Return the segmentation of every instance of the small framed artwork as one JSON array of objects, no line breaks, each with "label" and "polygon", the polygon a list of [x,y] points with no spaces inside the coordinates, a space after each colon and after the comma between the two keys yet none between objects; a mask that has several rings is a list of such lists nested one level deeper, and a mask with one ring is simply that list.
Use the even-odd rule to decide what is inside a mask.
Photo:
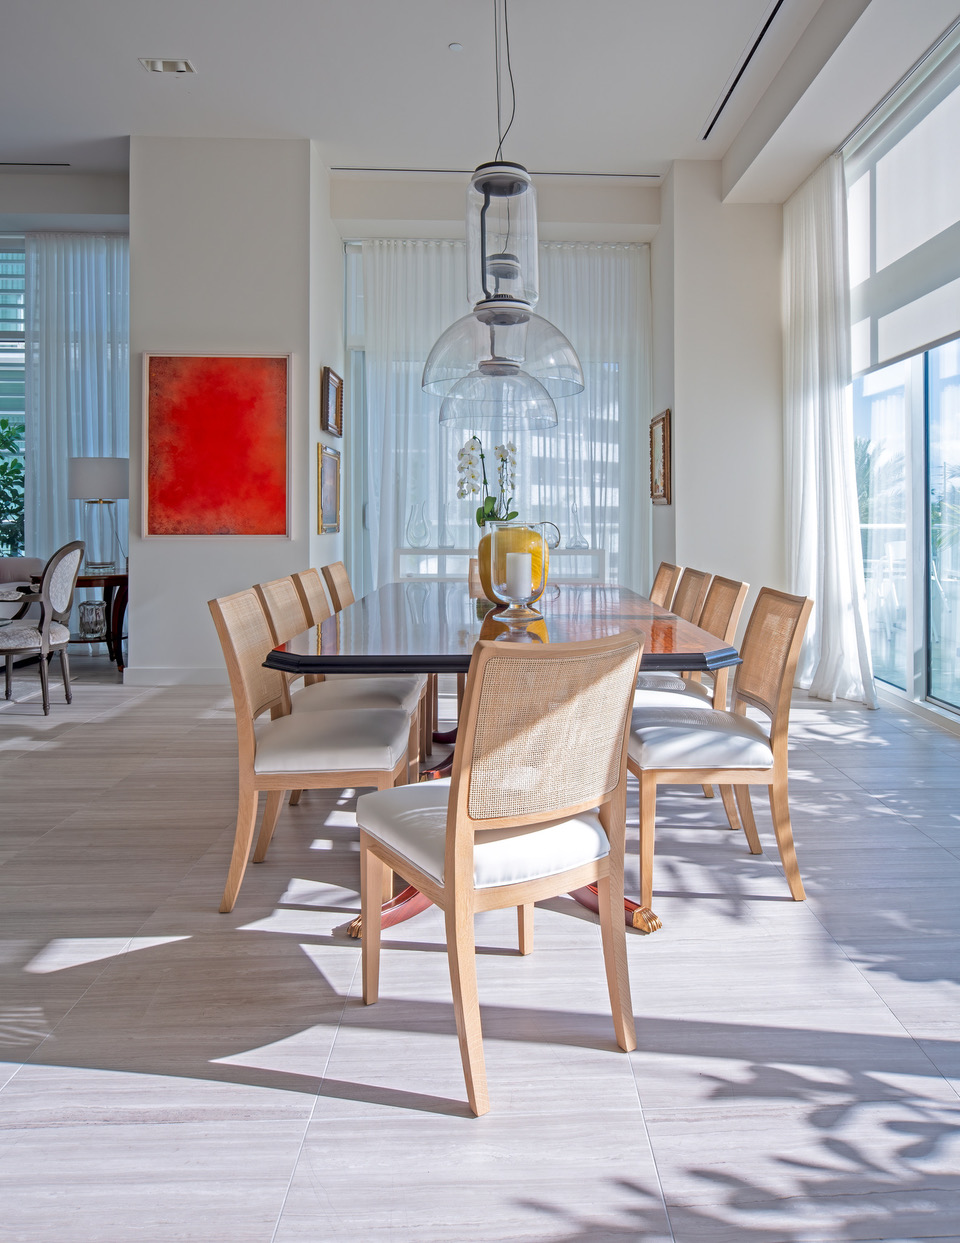
[{"label": "small framed artwork", "polygon": [[650,426],[650,484],[652,504],[671,505],[671,411],[668,409],[652,419]]},{"label": "small framed artwork", "polygon": [[340,531],[340,453],[322,444],[318,444],[318,528],[320,533],[336,533]]},{"label": "small framed artwork", "polygon": [[343,380],[330,367],[324,366],[322,373],[321,400],[321,429],[337,437],[343,437]]}]

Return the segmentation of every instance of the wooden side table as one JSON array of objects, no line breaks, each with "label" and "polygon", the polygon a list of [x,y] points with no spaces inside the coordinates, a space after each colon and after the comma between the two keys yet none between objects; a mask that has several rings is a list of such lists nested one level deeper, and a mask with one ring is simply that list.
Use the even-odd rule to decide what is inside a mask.
[{"label": "wooden side table", "polygon": [[102,590],[106,606],[107,629],[104,638],[110,659],[116,663],[118,670],[122,672],[124,668],[123,645],[124,634],[123,629],[128,599],[128,575],[125,571],[101,574],[90,574],[82,573],[77,577],[76,588],[98,588]]}]

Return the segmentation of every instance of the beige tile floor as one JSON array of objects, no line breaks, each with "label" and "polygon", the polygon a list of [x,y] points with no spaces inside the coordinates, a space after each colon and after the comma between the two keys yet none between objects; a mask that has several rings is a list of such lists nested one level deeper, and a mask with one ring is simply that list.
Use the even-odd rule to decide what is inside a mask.
[{"label": "beige tile floor", "polygon": [[499,913],[478,919],[479,971],[493,1112],[478,1121],[465,1108],[439,918],[431,911],[387,934],[380,1004],[359,1004],[358,946],[341,931],[358,905],[354,796],[312,793],[284,813],[267,863],[249,870],[233,914],[216,913],[232,837],[236,739],[228,698],[217,688],[144,689],[118,686],[103,660],[78,662],[75,701],[43,718],[33,677],[17,677],[15,702],[0,706],[0,1232],[3,1243],[194,1240],[215,1243],[498,1240],[776,1243],[960,1238],[960,739],[909,715],[798,699],[793,716],[792,797],[807,903],[790,902],[764,811],[757,815],[767,854],[752,858],[713,803],[688,790],[665,790],[660,801],[655,902],[664,930],[629,942],[639,1049],[629,1057],[614,1050],[595,918],[564,898],[538,909],[534,955],[517,957],[513,917]]}]

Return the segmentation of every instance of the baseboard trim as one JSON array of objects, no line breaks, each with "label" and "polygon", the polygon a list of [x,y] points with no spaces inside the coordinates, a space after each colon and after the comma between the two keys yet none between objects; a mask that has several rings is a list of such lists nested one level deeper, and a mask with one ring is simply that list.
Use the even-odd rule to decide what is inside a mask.
[{"label": "baseboard trim", "polygon": [[877,683],[878,698],[883,706],[900,710],[908,714],[935,725],[955,735],[960,736],[960,716],[953,712],[925,702],[920,702],[910,699],[904,694]]}]

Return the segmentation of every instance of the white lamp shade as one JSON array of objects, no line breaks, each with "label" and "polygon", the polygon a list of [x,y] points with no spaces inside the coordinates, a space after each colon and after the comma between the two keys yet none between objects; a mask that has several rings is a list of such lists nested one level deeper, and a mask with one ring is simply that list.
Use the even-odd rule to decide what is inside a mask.
[{"label": "white lamp shade", "polygon": [[486,427],[493,423],[539,429],[554,427],[558,422],[556,407],[547,390],[535,379],[519,369],[514,368],[505,374],[493,374],[479,370],[473,371],[452,387],[441,404],[440,423],[478,429]]},{"label": "white lamp shade", "polygon": [[70,499],[99,500],[116,500],[129,498],[129,458],[79,457],[68,459],[68,495]]},{"label": "white lamp shade", "polygon": [[517,363],[526,374],[539,382],[554,399],[574,396],[585,388],[582,369],[575,350],[567,338],[550,321],[520,308],[504,309],[494,314],[487,308],[480,307],[453,323],[436,341],[426,361],[421,383],[425,391],[442,397],[483,362],[500,361]]}]

